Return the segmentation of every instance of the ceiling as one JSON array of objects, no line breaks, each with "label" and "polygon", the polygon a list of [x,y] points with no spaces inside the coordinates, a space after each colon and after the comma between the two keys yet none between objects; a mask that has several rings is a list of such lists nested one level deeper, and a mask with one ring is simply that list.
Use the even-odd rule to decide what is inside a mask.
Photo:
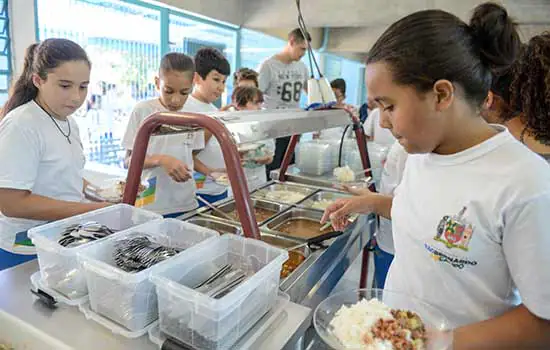
[{"label": "ceiling", "polygon": [[[455,14],[467,21],[473,8],[484,1],[476,0],[306,0],[301,0],[302,13],[313,38],[312,45],[317,49],[323,47],[326,51],[336,54],[356,58],[362,57],[389,25],[398,19],[415,11],[432,8],[442,9]],[[297,13],[295,0],[162,0],[167,4],[212,18],[282,37],[291,29],[297,26]],[[550,29],[550,0],[500,0],[519,24],[520,32],[524,40],[534,35]],[[324,35],[328,35],[328,40],[324,40]]]}]

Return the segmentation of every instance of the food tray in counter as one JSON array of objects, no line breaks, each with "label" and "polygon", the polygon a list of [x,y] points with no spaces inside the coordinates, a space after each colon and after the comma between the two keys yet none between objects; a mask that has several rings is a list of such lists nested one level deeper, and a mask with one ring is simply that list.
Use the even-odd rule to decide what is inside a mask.
[{"label": "food tray in counter", "polygon": [[[242,228],[236,223],[225,222],[218,218],[208,218],[198,215],[187,220],[187,222],[191,223],[214,230],[220,233],[220,235],[231,234],[242,235]],[[280,274],[282,284],[286,278],[287,278],[304,263],[311,253],[311,249],[307,245],[288,251],[289,257],[283,264],[283,267]],[[300,245],[301,241],[279,236],[266,232],[260,231],[262,241],[279,248],[286,249]]]},{"label": "food tray in counter", "polygon": [[352,195],[345,193],[340,192],[332,191],[321,190],[308,198],[304,201],[297,205],[300,207],[315,210],[324,211],[328,206],[334,202],[339,199],[352,197]]},{"label": "food tray in counter", "polygon": [[285,183],[275,183],[267,185],[267,186],[257,190],[251,194],[252,198],[262,199],[279,203],[290,205],[298,203],[302,201],[312,194],[316,192],[318,189],[305,186]]},{"label": "food tray in counter", "polygon": [[184,220],[184,221],[203,227],[217,231],[220,235],[229,234],[234,234],[240,236],[242,235],[242,228],[235,223],[231,223],[217,218],[213,218],[200,214],[189,218]]},{"label": "food tray in counter", "polygon": [[[279,203],[258,199],[251,199],[251,203],[253,207],[258,225],[261,225],[278,214],[287,210],[289,206]],[[234,199],[232,201],[218,205],[217,209],[226,214],[233,219],[231,222],[240,223]],[[224,217],[220,214],[210,209],[200,214],[203,215],[212,216],[225,221],[230,219]]]},{"label": "food tray in counter", "polygon": [[279,215],[261,227],[269,232],[281,236],[287,237],[305,242],[315,239],[315,238],[329,234],[334,231],[330,226],[321,231],[322,225],[320,223],[323,213],[321,211],[299,208],[295,207]]}]

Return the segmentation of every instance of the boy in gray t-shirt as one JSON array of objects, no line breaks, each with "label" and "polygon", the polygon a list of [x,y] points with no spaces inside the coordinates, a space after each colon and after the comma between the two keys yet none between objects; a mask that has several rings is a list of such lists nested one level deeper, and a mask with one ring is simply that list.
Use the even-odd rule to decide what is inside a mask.
[{"label": "boy in gray t-shirt", "polygon": [[[298,28],[290,32],[288,36],[288,43],[282,51],[274,56],[267,59],[259,66],[259,88],[264,93],[267,109],[288,109],[299,108],[299,104],[302,92],[307,90],[308,69],[306,65],[300,61],[307,51],[308,41],[312,40],[307,32],[305,37],[301,30]],[[273,164],[267,165],[268,177],[270,171],[279,168],[283,157],[289,142],[289,137],[276,139],[276,146]]]}]

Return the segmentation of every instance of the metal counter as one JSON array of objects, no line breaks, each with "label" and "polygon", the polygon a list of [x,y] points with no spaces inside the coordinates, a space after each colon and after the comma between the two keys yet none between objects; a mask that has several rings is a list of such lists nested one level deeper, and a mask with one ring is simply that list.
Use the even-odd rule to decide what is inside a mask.
[{"label": "metal counter", "polygon": [[[324,248],[313,250],[302,264],[286,278],[281,281],[280,290],[290,295],[291,301],[313,309],[329,295],[346,271],[368,243],[376,227],[376,218],[374,214],[360,215],[355,222],[346,229],[343,235],[324,242]],[[209,214],[210,208],[203,207],[194,212],[186,214],[180,218],[185,221],[190,220],[199,225],[206,225],[202,221],[216,221],[237,226],[238,224]],[[315,195],[316,191],[321,190],[325,187],[312,185],[317,189],[311,194],[306,196],[304,200],[295,204],[289,204],[275,217],[279,217],[289,210],[300,208],[303,202]],[[266,228],[273,219],[268,219],[266,224],[260,226],[261,234],[276,235],[278,234]],[[213,204],[220,209],[232,200],[226,199]],[[302,183],[294,183],[289,181],[280,184],[285,184],[293,186],[306,186]],[[276,182],[272,181],[259,188],[258,192]],[[232,233],[239,232],[238,228],[234,232],[227,230]],[[254,201],[254,195],[255,191],[251,195]],[[216,229],[213,225],[209,228]],[[357,286],[359,289],[359,280]]]},{"label": "metal counter", "polygon": [[[38,264],[36,260],[0,272],[0,309],[27,324],[74,349],[83,350],[93,350],[97,349],[120,350],[126,349],[139,350],[157,350],[157,346],[150,342],[146,335],[136,339],[129,339],[116,335],[92,321],[86,320],[83,314],[79,312],[78,308],[59,304],[57,308],[52,310],[34,298],[30,291],[31,286],[30,275],[38,270]],[[300,349],[299,340],[311,322],[311,310],[305,307],[290,302],[285,310],[271,327],[267,333],[262,335],[256,344],[261,343],[261,349]],[[9,334],[3,334],[0,324],[0,338],[9,339]],[[246,340],[246,336],[234,347],[238,349],[238,344]]]}]

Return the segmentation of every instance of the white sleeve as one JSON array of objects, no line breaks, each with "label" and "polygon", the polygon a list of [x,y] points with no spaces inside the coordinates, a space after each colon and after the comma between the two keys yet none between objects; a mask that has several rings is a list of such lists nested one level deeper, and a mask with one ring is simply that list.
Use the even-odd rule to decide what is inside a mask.
[{"label": "white sleeve", "polygon": [[550,205],[550,191],[520,203],[515,203],[504,211],[503,220],[504,224],[502,244],[506,261],[515,284],[519,291],[523,303],[532,313],[541,318],[550,320],[550,256],[549,252],[550,242],[550,228],[548,224],[548,217]]},{"label": "white sleeve", "polygon": [[205,143],[204,130],[200,130],[194,133],[193,147],[193,150],[199,150],[204,148],[205,147]]},{"label": "white sleeve", "polygon": [[21,127],[17,122],[12,119],[5,119],[0,125],[0,188],[6,188],[22,190],[31,190],[34,186],[37,175],[41,157],[42,149],[40,137],[29,127]]},{"label": "white sleeve", "polygon": [[272,74],[270,65],[268,61],[264,61],[259,68],[259,77],[258,81],[259,85],[259,89],[265,94],[268,90],[270,86],[271,82],[271,74]]},{"label": "white sleeve", "polygon": [[133,110],[129,118],[128,124],[121,143],[122,147],[127,150],[132,150],[134,145],[134,141],[137,135],[140,126],[144,119],[144,114],[138,104]]}]

